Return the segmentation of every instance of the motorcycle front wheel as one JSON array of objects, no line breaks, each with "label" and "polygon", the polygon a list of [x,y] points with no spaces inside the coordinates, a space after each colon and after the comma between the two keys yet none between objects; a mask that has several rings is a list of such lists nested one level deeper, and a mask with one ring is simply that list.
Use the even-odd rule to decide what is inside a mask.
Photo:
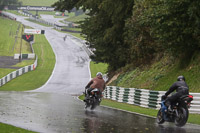
[{"label": "motorcycle front wheel", "polygon": [[164,115],[161,109],[160,109],[157,114],[157,119],[156,120],[158,124],[163,124],[165,122],[164,118],[163,114]]},{"label": "motorcycle front wheel", "polygon": [[177,115],[175,119],[175,124],[176,126],[181,127],[185,125],[187,121],[188,117],[187,110],[185,108],[181,107],[177,109],[178,113],[178,117]]}]

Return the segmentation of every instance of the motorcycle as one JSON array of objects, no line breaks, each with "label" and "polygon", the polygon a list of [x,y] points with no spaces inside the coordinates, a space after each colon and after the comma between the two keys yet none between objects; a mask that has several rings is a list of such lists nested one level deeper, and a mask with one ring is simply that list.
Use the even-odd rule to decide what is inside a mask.
[{"label": "motorcycle", "polygon": [[188,119],[189,114],[189,110],[188,110],[190,107],[191,101],[193,100],[193,96],[191,95],[184,95],[178,99],[175,103],[171,105],[171,110],[168,109],[165,105],[165,99],[162,99],[161,102],[161,107],[158,112],[157,115],[157,123],[159,124],[163,124],[165,121],[170,122],[174,122],[176,126],[181,127],[185,125]]},{"label": "motorcycle", "polygon": [[[97,88],[93,89],[90,93],[90,94],[87,93],[87,89],[86,88],[85,97],[88,97],[86,98],[88,99],[84,100],[85,104],[85,108],[86,110],[89,106],[91,110],[93,110],[97,107],[96,106],[100,105],[101,99],[101,93],[99,89]],[[90,96],[87,96],[88,95]]]}]

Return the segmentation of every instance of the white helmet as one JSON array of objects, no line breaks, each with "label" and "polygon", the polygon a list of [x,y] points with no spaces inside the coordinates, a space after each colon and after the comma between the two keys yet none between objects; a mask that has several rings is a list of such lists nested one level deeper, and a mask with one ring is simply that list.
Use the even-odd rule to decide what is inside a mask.
[{"label": "white helmet", "polygon": [[95,75],[98,76],[102,76],[104,75],[100,72],[99,72]]}]

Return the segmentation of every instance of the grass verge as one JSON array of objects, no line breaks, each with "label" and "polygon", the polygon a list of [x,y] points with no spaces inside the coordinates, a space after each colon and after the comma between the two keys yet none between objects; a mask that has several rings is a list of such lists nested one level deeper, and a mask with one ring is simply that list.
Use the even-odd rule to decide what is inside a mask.
[{"label": "grass verge", "polygon": [[[21,43],[21,38],[20,38],[22,30],[22,24],[20,23],[6,18],[0,17],[0,24],[1,22],[0,29],[1,29],[0,32],[0,56],[14,56],[15,53],[20,53]],[[23,40],[22,41],[22,53],[31,53],[31,51],[30,44]],[[19,27],[19,32],[17,32],[17,31]],[[17,36],[17,40],[16,38]]]},{"label": "grass verge", "polygon": [[0,132],[3,133],[35,133],[37,132],[30,131],[23,129],[13,126],[6,124],[0,123]]},{"label": "grass verge", "polygon": [[14,67],[23,67],[28,65],[26,64],[32,64],[36,61],[31,59],[29,60],[23,60],[22,62],[16,63],[18,64],[11,66]]},{"label": "grass verge", "polygon": [[90,66],[91,76],[92,78],[95,77],[97,72],[102,72],[104,75],[107,71],[107,69],[108,65],[104,63],[97,63],[92,61],[90,62]]},{"label": "grass verge", "polygon": [[35,6],[50,6],[56,2],[57,1],[59,0],[19,0],[19,2],[22,2],[22,5]]},{"label": "grass verge", "polygon": [[63,33],[67,33],[72,35],[83,40],[85,40],[85,38],[79,33],[66,32]]},{"label": "grass verge", "polygon": [[0,78],[1,78],[7,75],[15,70],[16,69],[10,69],[0,68]]},{"label": "grass verge", "polygon": [[[20,23],[6,18],[0,17],[0,24],[1,22],[0,29],[1,29],[0,32],[1,36],[0,37],[0,56],[14,56],[14,54],[19,53],[20,53],[20,50],[21,38],[20,38],[22,30],[22,24]],[[22,53],[31,53],[31,49],[30,44],[22,40]],[[23,61],[12,67],[23,67],[28,65],[33,64],[34,60],[23,60]],[[0,71],[0,78],[4,77],[5,76],[11,72],[17,70],[15,69],[5,69],[1,68]],[[17,31],[19,27],[19,31],[17,33]]]},{"label": "grass verge", "polygon": [[88,15],[84,14],[76,16],[70,16],[70,17],[65,19],[65,21],[73,22],[76,23],[80,21],[83,21],[85,18],[90,17]]},{"label": "grass verge", "polygon": [[26,16],[21,14],[17,11],[17,10],[4,10],[7,12],[20,16]]},{"label": "grass verge", "polygon": [[42,23],[39,22],[34,20],[29,19],[25,19],[27,20],[34,23],[47,27],[52,27],[52,26]]},{"label": "grass verge", "polygon": [[1,91],[23,91],[32,90],[40,87],[43,85],[44,85],[51,75],[52,72],[54,68],[55,62],[55,56],[53,51],[51,47],[46,39],[44,35],[35,35],[35,42],[33,46],[34,49],[36,54],[38,57],[38,65],[36,69],[36,70],[29,72],[12,80],[0,88]]}]

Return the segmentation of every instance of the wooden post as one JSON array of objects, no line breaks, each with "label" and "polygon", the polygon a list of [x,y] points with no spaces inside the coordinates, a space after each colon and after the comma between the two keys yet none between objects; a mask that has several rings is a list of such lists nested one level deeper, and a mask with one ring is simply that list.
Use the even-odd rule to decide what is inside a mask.
[{"label": "wooden post", "polygon": [[22,60],[22,37],[24,30],[24,25],[22,24],[21,39],[20,47],[20,51],[19,62],[23,61]]}]

